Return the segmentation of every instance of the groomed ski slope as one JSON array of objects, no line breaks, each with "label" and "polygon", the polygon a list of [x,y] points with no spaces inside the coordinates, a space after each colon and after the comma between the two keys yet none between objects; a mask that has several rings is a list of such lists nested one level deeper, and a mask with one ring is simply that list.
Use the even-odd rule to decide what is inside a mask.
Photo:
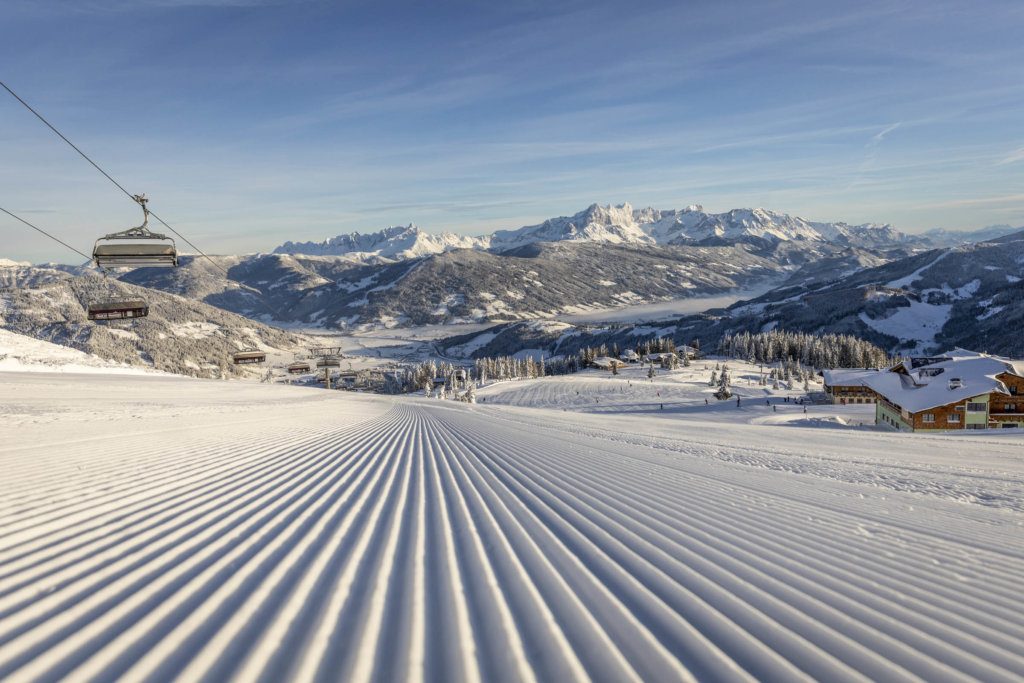
[{"label": "groomed ski slope", "polygon": [[599,415],[408,398],[387,399],[289,387],[152,377],[0,374],[0,680],[520,680],[1019,680],[1024,673],[1024,450],[1020,439],[927,437],[702,421],[695,416]]}]

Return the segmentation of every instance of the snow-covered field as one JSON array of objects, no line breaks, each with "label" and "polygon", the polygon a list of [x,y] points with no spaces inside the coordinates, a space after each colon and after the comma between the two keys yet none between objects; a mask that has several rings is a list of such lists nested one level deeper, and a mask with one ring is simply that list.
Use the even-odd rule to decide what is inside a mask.
[{"label": "snow-covered field", "polygon": [[1004,434],[914,436],[852,427],[808,429],[764,423],[814,424],[868,415],[864,407],[768,407],[763,387],[736,385],[744,401],[704,406],[701,367],[674,376],[582,375],[497,384],[481,389],[479,405],[407,397],[386,398],[274,385],[147,376],[0,372],[0,680],[514,680],[1020,680],[1024,670],[1024,439]]},{"label": "snow-covered field", "polygon": [[[113,362],[72,348],[50,343],[0,329],[0,372],[60,372],[83,373],[124,374],[163,374],[155,371]],[[111,328],[115,332],[128,332]]]}]

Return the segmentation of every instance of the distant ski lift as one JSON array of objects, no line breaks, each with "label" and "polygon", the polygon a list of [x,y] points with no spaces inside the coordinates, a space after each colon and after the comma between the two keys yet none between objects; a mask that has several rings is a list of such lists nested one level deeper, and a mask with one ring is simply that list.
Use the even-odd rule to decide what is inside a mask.
[{"label": "distant ski lift", "polygon": [[123,231],[109,234],[97,240],[94,246],[93,259],[98,268],[134,267],[177,267],[178,257],[174,240],[163,234],[151,232],[147,227],[149,213],[146,204],[149,200],[143,195],[134,195],[135,201],[139,203],[144,213],[144,221],[142,225]]},{"label": "distant ski lift", "polygon": [[247,348],[242,350],[238,351],[233,354],[233,361],[235,365],[244,364],[259,364],[265,362],[266,358],[266,353],[255,348]]},{"label": "distant ski lift", "polygon": [[89,303],[87,311],[87,319],[101,321],[130,319],[148,316],[149,308],[146,301],[138,298],[116,298]]},{"label": "distant ski lift", "polygon": [[290,374],[301,374],[310,372],[311,368],[308,362],[302,361],[297,361],[287,365],[287,372]]},{"label": "distant ski lift", "polygon": [[313,347],[308,350],[309,355],[315,357],[336,357],[341,358],[344,356],[342,347],[338,346],[333,347]]},{"label": "distant ski lift", "polygon": [[321,357],[317,362],[317,367],[322,369],[325,368],[336,368],[340,367],[340,359],[335,357]]}]

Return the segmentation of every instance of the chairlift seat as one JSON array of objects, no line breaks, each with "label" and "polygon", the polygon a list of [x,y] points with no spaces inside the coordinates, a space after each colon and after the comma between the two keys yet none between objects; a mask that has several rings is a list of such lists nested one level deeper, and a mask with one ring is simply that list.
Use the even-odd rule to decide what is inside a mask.
[{"label": "chairlift seat", "polygon": [[87,316],[88,320],[118,320],[143,317],[148,316],[149,308],[147,302],[141,299],[121,298],[93,302],[88,305]]},{"label": "chairlift seat", "polygon": [[256,349],[244,349],[244,350],[233,353],[233,360],[234,364],[257,364],[265,362],[266,358],[266,353]]},{"label": "chairlift seat", "polygon": [[93,260],[98,268],[135,267],[176,267],[178,263],[176,246],[173,239],[164,234],[152,232],[148,229],[149,212],[147,206],[148,199],[143,195],[133,195],[134,200],[140,205],[145,217],[141,225],[118,232],[107,234],[94,243]]},{"label": "chairlift seat", "polygon": [[178,265],[177,251],[174,245],[156,241],[152,243],[139,243],[124,244],[96,243],[93,252],[93,258],[97,266],[101,268],[134,267],[174,267]]},{"label": "chairlift seat", "polygon": [[297,362],[291,364],[287,367],[287,371],[291,374],[301,374],[309,372],[311,368],[309,364],[305,362]]},{"label": "chairlift seat", "polygon": [[317,363],[317,368],[335,368],[340,367],[340,359],[334,358],[321,358]]}]

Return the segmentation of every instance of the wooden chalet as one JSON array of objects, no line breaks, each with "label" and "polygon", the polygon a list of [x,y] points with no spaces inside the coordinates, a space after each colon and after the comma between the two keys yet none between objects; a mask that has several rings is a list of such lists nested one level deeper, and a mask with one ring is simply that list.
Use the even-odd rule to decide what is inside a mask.
[{"label": "wooden chalet", "polygon": [[876,423],[900,430],[917,431],[1005,428],[1024,428],[1024,361],[1012,360],[958,349],[942,356],[908,359],[888,370],[865,378],[864,383],[876,393]]},{"label": "wooden chalet", "polygon": [[858,368],[849,369],[848,368],[826,370],[822,371],[824,392],[829,401],[834,404],[852,404],[875,403],[877,396],[876,392],[866,384],[865,380],[878,374],[880,369]]},{"label": "wooden chalet", "polygon": [[590,366],[599,369],[611,371],[615,368],[621,368],[625,366],[624,362],[615,358],[603,356],[594,358],[590,363]]}]

